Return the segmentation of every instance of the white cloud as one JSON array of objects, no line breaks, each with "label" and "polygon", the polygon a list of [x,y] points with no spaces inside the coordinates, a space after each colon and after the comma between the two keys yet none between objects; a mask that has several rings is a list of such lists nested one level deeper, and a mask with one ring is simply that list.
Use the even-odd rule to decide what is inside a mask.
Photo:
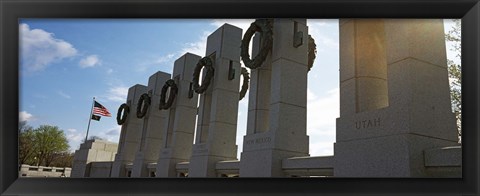
[{"label": "white cloud", "polygon": [[19,111],[19,121],[29,121],[33,119],[33,115],[25,111],[21,111],[20,113]]},{"label": "white cloud", "polygon": [[311,139],[309,148],[310,150],[310,155],[313,156],[319,156],[334,155],[333,148],[333,143],[331,142],[319,142]]},{"label": "white cloud", "polygon": [[[174,57],[178,57],[186,53],[190,53],[198,55],[203,57],[206,53],[207,38],[211,34],[217,29],[212,30],[214,31],[206,31],[202,32],[197,41],[193,42],[184,43],[183,48],[176,53],[166,55],[157,59],[156,63],[163,63],[167,62],[170,63]],[[213,27],[218,28],[226,23],[243,29],[243,34],[246,29],[251,25],[249,24],[255,20],[251,19],[215,19],[210,25],[215,26]],[[142,67],[139,68],[142,69]]]},{"label": "white cloud", "polygon": [[121,102],[119,103],[125,102],[128,94],[128,87],[113,87],[108,90],[108,94],[106,95],[106,99],[112,101],[117,102]]},{"label": "white cloud", "polygon": [[153,58],[147,61],[136,66],[136,71],[141,72],[148,70],[148,68],[153,67],[151,66],[165,65],[167,65],[163,67],[167,70],[169,70],[173,69],[174,60],[187,53],[189,53],[201,56],[205,56],[206,51],[207,37],[213,32],[205,31],[198,38],[198,40],[194,42],[182,43],[183,47],[178,51],[173,53],[168,54],[158,57]]},{"label": "white cloud", "polygon": [[70,152],[71,150],[72,152],[78,149],[79,147],[79,146],[85,138],[85,133],[81,133],[75,129],[71,128],[65,130],[67,131],[65,132],[67,140],[68,140],[70,148]]},{"label": "white cloud", "polygon": [[71,96],[67,94],[62,91],[58,91],[57,93],[61,96],[67,99],[70,99],[71,97]]},{"label": "white cloud", "polygon": [[159,58],[154,62],[159,64],[171,62],[173,58],[176,55],[174,54],[167,54],[167,55],[159,57]]},{"label": "white cloud", "polygon": [[72,142],[78,143],[82,142],[85,136],[84,134],[80,133],[75,129],[67,129],[67,131],[66,135],[68,140]]},{"label": "white cloud", "polygon": [[[336,140],[336,120],[339,116],[339,103],[338,72],[339,39],[338,20],[326,19],[328,20],[310,19],[306,21],[309,27],[309,32],[315,40],[317,47],[317,56],[312,71],[308,74],[313,78],[309,78],[309,88],[307,92],[307,130],[310,137],[310,155],[317,156],[333,155],[333,145]],[[316,94],[313,92],[328,92],[325,94]],[[318,87],[319,83],[324,83]],[[331,67],[338,67],[333,69]]]},{"label": "white cloud", "polygon": [[121,126],[115,126],[117,127],[113,128],[107,132],[106,131],[106,135],[115,136],[119,136],[121,131]]},{"label": "white cloud", "polygon": [[201,56],[205,55],[207,40],[208,35],[213,32],[205,31],[198,37],[198,40],[194,42],[180,43],[184,46],[181,49],[175,52],[167,54],[162,54],[162,56],[156,56],[149,58],[135,66],[135,71],[140,72],[145,72],[150,70],[150,68],[155,67],[155,69],[158,69],[158,65],[163,65],[162,68],[169,71],[173,69],[174,60],[175,60],[186,53],[190,53],[195,54]]},{"label": "white cloud", "polygon": [[100,137],[108,141],[118,143],[121,130],[121,126],[117,126],[119,125],[116,126],[112,128],[107,131],[103,131],[99,134],[99,138]]},{"label": "white cloud", "polygon": [[180,54],[181,55],[182,55],[188,52],[189,53],[195,54],[201,56],[205,56],[206,51],[207,37],[213,32],[204,31],[200,37],[198,41],[189,43],[185,43],[183,48],[181,49]]},{"label": "white cloud", "polygon": [[158,67],[158,65],[166,65],[166,67],[171,68],[173,67],[173,62],[174,58],[176,55],[175,53],[171,53],[159,57],[155,57],[148,60],[136,66],[135,70],[138,72],[144,72],[153,67]]},{"label": "white cloud", "polygon": [[[185,43],[185,46],[181,50],[179,54],[180,55],[182,55],[188,52],[191,53],[201,56],[205,56],[206,50],[207,41],[207,37],[211,34],[217,29],[212,30],[214,31],[204,31],[196,42]],[[253,19],[216,19],[211,23],[210,24],[216,28],[220,27],[226,23],[240,28],[243,29],[243,33],[247,30],[250,25],[250,23],[254,21]]]},{"label": "white cloud", "polygon": [[333,22],[335,22],[336,27],[338,25],[337,20],[322,20],[310,19],[306,21],[309,28],[309,33],[315,41],[315,42],[317,46],[317,51],[319,52],[329,50],[339,50],[339,41],[334,39],[331,37],[324,34],[324,30],[325,32],[328,27],[328,23]]},{"label": "white cloud", "polygon": [[310,154],[315,156],[333,154],[333,144],[335,141],[336,120],[339,116],[339,89],[338,87],[329,91],[326,96],[319,96],[315,95],[310,91],[307,91],[307,95],[310,92],[310,96],[316,98],[307,100],[307,132],[310,137],[311,142],[310,147]]},{"label": "white cloud", "polygon": [[[335,120],[339,115],[339,87],[333,89],[328,92],[326,96],[323,96],[316,99],[307,100],[308,114],[307,112],[308,118],[307,117],[309,126],[308,128],[309,130],[313,129],[317,130],[321,128],[322,126],[327,125],[335,125]],[[316,94],[311,96],[316,97]]]},{"label": "white cloud", "polygon": [[101,62],[98,56],[96,55],[91,55],[89,56],[88,56],[82,59],[79,63],[80,67],[83,68],[93,67],[97,65],[100,65],[101,63]]},{"label": "white cloud", "polygon": [[314,100],[318,98],[318,96],[314,94],[312,90],[309,88],[307,88],[307,101],[311,101]]},{"label": "white cloud", "polygon": [[63,40],[55,38],[53,34],[45,31],[41,29],[32,29],[26,24],[20,24],[19,28],[20,42],[20,47],[21,65],[25,67],[27,71],[37,71],[45,69],[48,65],[54,62],[57,62],[65,58],[72,57],[77,54],[77,50],[69,43]]},{"label": "white cloud", "polygon": [[318,27],[321,27],[326,26],[333,21],[331,20],[333,19],[308,19],[307,22],[309,26],[314,25]]}]

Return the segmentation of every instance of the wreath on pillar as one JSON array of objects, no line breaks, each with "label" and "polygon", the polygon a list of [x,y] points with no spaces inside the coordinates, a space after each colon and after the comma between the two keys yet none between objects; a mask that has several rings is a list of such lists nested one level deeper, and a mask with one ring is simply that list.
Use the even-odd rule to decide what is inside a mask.
[{"label": "wreath on pillar", "polygon": [[310,71],[313,66],[314,61],[316,57],[316,53],[317,53],[315,41],[311,35],[309,35],[308,48],[308,71]]},{"label": "wreath on pillar", "polygon": [[[128,105],[124,103],[122,104],[121,104],[118,110],[116,120],[117,120],[117,124],[120,125],[124,124],[125,120],[126,122],[126,118],[127,118],[130,111],[130,109]],[[123,114],[122,113],[123,110]],[[122,115],[120,115],[121,113]]]},{"label": "wreath on pillar", "polygon": [[[178,92],[178,88],[173,79],[168,79],[170,80],[167,80],[162,88],[161,92],[159,109],[161,110],[164,109],[169,109],[172,105],[176,96],[177,92]],[[166,103],[165,101],[168,88],[170,88],[170,91],[168,100]]]},{"label": "wreath on pillar", "polygon": [[[136,114],[138,118],[143,118],[145,116],[149,106],[151,104],[151,100],[150,96],[146,93],[142,94],[138,101],[137,108],[137,112]],[[143,108],[142,106],[143,104]]]},{"label": "wreath on pillar", "polygon": [[[241,43],[241,56],[243,63],[244,61],[245,66],[251,69],[255,69],[261,66],[261,65],[265,60],[269,52],[272,48],[273,44],[273,21],[270,19],[258,19],[252,23],[245,33]],[[261,47],[259,53],[252,59],[250,59],[249,50],[249,43],[251,39],[255,32],[261,32]]]},{"label": "wreath on pillar", "polygon": [[243,77],[243,81],[242,88],[241,88],[239,100],[242,100],[245,96],[249,86],[249,79],[250,79],[248,71],[245,67],[242,67],[241,74]]},{"label": "wreath on pillar", "polygon": [[[194,70],[193,77],[193,89],[196,93],[200,94],[206,91],[214,75],[214,70],[212,61],[209,57],[205,57],[201,59],[200,59],[196,66]],[[204,68],[205,68],[206,73],[204,79],[202,80],[202,84],[200,87],[199,83],[200,73],[203,67]]]}]

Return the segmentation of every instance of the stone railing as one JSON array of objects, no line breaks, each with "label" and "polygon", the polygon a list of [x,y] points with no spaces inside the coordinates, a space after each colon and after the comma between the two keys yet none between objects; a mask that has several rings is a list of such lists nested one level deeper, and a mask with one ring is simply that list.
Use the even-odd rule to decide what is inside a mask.
[{"label": "stone railing", "polygon": [[[334,177],[334,172],[335,156],[306,156],[304,157],[295,157],[287,158],[282,160],[282,172],[288,177]],[[426,169],[432,176],[445,177],[462,177],[461,172],[462,161],[461,158],[461,146],[453,146],[451,147],[436,148],[425,150],[424,153],[424,165]],[[240,160],[216,161],[215,168],[216,177],[239,177]],[[109,177],[109,170],[112,162],[93,162],[92,167],[97,169],[92,169],[89,176],[92,177]],[[188,177],[190,162],[180,162],[175,165],[176,177]],[[157,171],[157,163],[147,163],[148,177],[156,177]],[[126,177],[131,177],[131,172],[133,167],[133,163],[127,163],[125,166]],[[97,172],[98,168],[103,168],[103,173]]]},{"label": "stone railing", "polygon": [[19,173],[19,177],[70,177],[71,172],[71,168],[52,167],[34,166],[33,166],[22,164],[20,167]]}]

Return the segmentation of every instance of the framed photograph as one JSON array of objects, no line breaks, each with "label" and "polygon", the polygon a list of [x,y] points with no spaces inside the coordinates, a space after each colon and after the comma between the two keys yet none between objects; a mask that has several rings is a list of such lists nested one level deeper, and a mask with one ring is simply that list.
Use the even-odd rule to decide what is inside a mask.
[{"label": "framed photograph", "polygon": [[[0,2],[0,63],[0,195],[95,195],[99,194],[128,195],[196,194],[241,195],[271,194],[278,195],[480,195],[479,158],[479,53],[480,5],[478,0],[454,1],[301,1],[238,1],[229,0],[207,1],[119,1],[109,0],[23,1]],[[23,157],[19,132],[23,122],[34,117],[29,110],[44,111],[42,123],[69,122],[61,127],[67,135],[73,164],[72,171],[63,168],[60,178],[27,177],[32,171],[52,162],[41,157]],[[441,72],[435,71],[447,61],[443,46],[443,19],[457,19],[458,24],[450,23],[457,31],[459,74],[460,120],[455,123],[456,115],[439,115],[439,111],[451,111],[445,99],[426,100],[450,93],[448,88],[428,88],[433,83],[451,84],[456,78],[436,77],[446,73],[446,63]],[[230,101],[228,92],[215,90],[229,87],[229,82],[236,81],[232,100],[236,102],[245,89],[240,85],[247,77],[250,83],[249,93],[243,94],[238,103],[243,105],[234,127],[229,126],[228,111],[239,105],[224,104],[216,116],[209,113],[221,104]],[[141,130],[140,152],[128,154],[131,160],[114,163],[125,156],[127,127],[120,126],[135,116],[141,124],[131,130]],[[307,122],[325,121],[307,116],[306,105],[333,115],[330,124],[332,133],[312,134]],[[148,119],[161,120],[163,115],[170,115],[161,150],[145,151],[157,136],[149,130],[158,130]],[[180,134],[195,142],[188,147],[179,144],[174,127],[186,127],[190,112],[196,118],[195,135]],[[323,85],[313,87],[305,80],[286,81],[271,79],[283,76],[300,77],[307,74]],[[78,160],[87,158],[95,145],[102,145],[102,157],[90,164]],[[222,140],[221,145],[209,140],[213,135],[208,123],[220,122],[222,130],[214,135]],[[406,58],[409,66],[434,65],[431,70],[408,70],[400,66]],[[269,113],[255,112],[265,100],[257,97],[268,93]],[[421,108],[422,113],[411,112],[409,116],[398,115],[409,107]],[[414,44],[421,45],[415,55],[402,51]],[[444,132],[456,125],[461,127],[461,136]],[[215,98],[217,106],[199,97],[203,92]],[[158,155],[156,164],[146,163],[148,153]],[[277,127],[276,131],[263,130],[266,120]],[[229,60],[231,53],[241,53],[241,61]],[[161,109],[155,114],[146,109],[147,103]],[[204,88],[211,69],[212,89]],[[188,156],[189,162],[174,161],[174,156]],[[179,106],[192,105],[178,110],[166,110],[181,101]],[[260,85],[266,85],[277,90],[259,91]],[[268,59],[262,61],[263,73],[254,57]],[[267,83],[258,76],[266,73],[271,74]],[[243,38],[242,43],[230,44],[234,37]],[[405,103],[405,99],[416,99],[419,105]],[[406,87],[414,89],[410,95],[402,94]],[[76,97],[94,97],[84,103]],[[33,122],[34,128],[42,129],[43,124]],[[316,99],[330,102],[314,105]],[[159,170],[160,164],[168,165],[169,169]],[[204,104],[191,103],[193,97]],[[218,160],[218,152],[228,158]],[[118,60],[117,55],[125,56],[125,60]],[[189,152],[173,151],[175,147]],[[46,172],[56,168],[42,167]],[[52,101],[53,96],[65,101]],[[403,35],[408,36],[408,42],[404,42]],[[211,171],[212,159],[216,168]],[[355,85],[348,83],[352,77]],[[290,31],[282,35],[280,30]],[[339,67],[327,67],[337,63]]]}]

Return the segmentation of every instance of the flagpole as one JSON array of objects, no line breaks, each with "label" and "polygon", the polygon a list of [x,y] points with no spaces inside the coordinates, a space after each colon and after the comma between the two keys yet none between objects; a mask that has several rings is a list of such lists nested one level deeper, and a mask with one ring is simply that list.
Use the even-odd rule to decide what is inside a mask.
[{"label": "flagpole", "polygon": [[85,143],[86,143],[88,136],[90,124],[92,117],[94,104],[95,102],[95,97],[93,97],[92,105],[91,109],[91,113],[90,113],[88,125],[85,139]]}]

